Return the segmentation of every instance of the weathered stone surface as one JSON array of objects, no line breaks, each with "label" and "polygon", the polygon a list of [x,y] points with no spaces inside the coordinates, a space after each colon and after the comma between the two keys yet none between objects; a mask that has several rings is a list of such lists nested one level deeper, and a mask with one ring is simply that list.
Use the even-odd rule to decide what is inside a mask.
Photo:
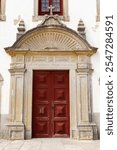
[{"label": "weathered stone surface", "polygon": [[45,138],[47,139],[40,139],[24,140],[16,140],[12,141],[0,140],[0,150],[29,150],[56,150],[54,149],[59,150],[95,150],[93,149],[98,150],[100,149],[100,145],[99,141],[81,141],[69,139],[63,139],[65,138],[59,139],[55,138],[55,139],[50,138],[52,139]]}]

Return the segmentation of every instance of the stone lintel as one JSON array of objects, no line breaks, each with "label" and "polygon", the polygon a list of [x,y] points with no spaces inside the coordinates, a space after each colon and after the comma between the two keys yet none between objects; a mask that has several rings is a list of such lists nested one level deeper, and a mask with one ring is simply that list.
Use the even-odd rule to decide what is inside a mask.
[{"label": "stone lintel", "polygon": [[8,136],[10,140],[24,140],[24,124],[21,122],[9,122],[9,123],[5,125],[8,127],[9,135]]}]

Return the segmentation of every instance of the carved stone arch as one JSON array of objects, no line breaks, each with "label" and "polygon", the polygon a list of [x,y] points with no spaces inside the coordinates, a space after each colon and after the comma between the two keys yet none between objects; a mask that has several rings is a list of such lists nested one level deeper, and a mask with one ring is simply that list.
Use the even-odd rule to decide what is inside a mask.
[{"label": "carved stone arch", "polygon": [[74,51],[78,53],[87,53],[87,55],[91,55],[96,52],[96,48],[90,46],[90,44],[81,36],[76,32],[69,28],[58,25],[54,26],[50,25],[51,26],[40,26],[35,28],[31,30],[30,30],[23,35],[14,43],[12,47],[8,48],[6,48],[6,50],[9,54],[9,52],[14,52],[15,50],[36,51]]}]

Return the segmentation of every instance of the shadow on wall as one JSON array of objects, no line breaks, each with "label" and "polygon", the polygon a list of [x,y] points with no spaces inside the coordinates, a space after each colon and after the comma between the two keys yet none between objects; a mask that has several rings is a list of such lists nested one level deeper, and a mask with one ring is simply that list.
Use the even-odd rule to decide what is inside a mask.
[{"label": "shadow on wall", "polygon": [[0,138],[3,139],[8,139],[8,131],[6,125],[8,121],[8,114],[4,114],[3,116],[3,113],[0,117]]},{"label": "shadow on wall", "polygon": [[95,123],[96,123],[98,131],[98,137],[100,140],[100,113],[93,113],[92,118]]}]

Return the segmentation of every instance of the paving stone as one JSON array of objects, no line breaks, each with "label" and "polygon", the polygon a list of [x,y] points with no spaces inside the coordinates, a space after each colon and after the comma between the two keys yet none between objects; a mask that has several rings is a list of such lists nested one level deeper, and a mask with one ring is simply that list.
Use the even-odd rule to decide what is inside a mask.
[{"label": "paving stone", "polygon": [[84,150],[84,149],[77,145],[65,145],[64,147],[65,149],[63,150]]},{"label": "paving stone", "polygon": [[0,140],[0,150],[97,150],[101,149],[99,148],[100,142],[98,141],[80,141],[71,139],[59,138],[44,138],[46,139],[41,138],[39,139],[23,140],[7,141],[9,140]]},{"label": "paving stone", "polygon": [[36,140],[28,140],[30,141],[25,141],[25,142],[22,146],[20,150],[40,150],[40,147],[41,143],[38,139],[38,141]]}]

